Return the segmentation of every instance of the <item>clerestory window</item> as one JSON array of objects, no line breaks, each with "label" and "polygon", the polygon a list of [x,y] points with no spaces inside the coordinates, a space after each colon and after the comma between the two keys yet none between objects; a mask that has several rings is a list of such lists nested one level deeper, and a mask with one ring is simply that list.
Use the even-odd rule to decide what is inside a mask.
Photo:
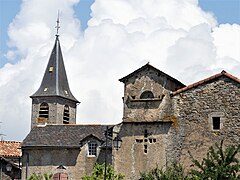
[{"label": "clerestory window", "polygon": [[48,104],[44,102],[44,104],[43,102],[40,106],[39,115],[40,118],[48,118],[49,114],[49,108]]}]

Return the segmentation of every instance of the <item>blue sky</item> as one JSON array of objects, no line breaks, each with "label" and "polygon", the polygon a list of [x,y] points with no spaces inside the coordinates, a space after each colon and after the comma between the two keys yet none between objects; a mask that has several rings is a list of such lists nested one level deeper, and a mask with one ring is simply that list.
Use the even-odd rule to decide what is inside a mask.
[{"label": "blue sky", "polygon": [[[197,0],[143,0],[139,1],[133,0],[79,0],[59,0],[0,0],[0,123],[0,133],[6,134],[5,139],[12,140],[22,140],[30,130],[31,102],[29,96],[39,88],[54,41],[56,31],[55,26],[58,7],[60,11],[60,40],[66,69],[71,90],[74,95],[81,103],[78,107],[77,124],[96,124],[103,123],[112,124],[121,122],[122,116],[122,109],[123,84],[117,80],[125,76],[148,62],[152,65],[187,85],[188,85],[224,70],[240,78],[240,0],[200,0],[200,7],[196,4]],[[8,60],[4,57],[8,54]]]},{"label": "blue sky", "polygon": [[[240,24],[240,0],[199,0],[199,4],[200,6],[203,10],[213,12],[216,17],[218,21],[219,24],[229,23],[231,24],[235,23]],[[0,46],[0,59],[1,57],[0,63],[0,67],[2,67],[7,61],[7,60],[4,56],[4,55],[7,51],[9,48],[7,45],[8,38],[7,31],[9,25],[13,20],[17,13],[19,12],[20,8],[21,0],[0,0],[0,39],[1,37]],[[75,7],[75,12],[77,17],[81,20],[82,30],[86,29],[88,20],[90,19],[90,14],[91,12],[90,7],[94,1],[95,0],[81,0]]]}]

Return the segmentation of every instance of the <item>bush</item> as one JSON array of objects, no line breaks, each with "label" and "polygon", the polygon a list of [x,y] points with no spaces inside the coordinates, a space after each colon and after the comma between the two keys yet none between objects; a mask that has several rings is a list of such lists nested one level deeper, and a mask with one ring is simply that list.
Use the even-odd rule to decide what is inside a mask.
[{"label": "bush", "polygon": [[172,165],[167,167],[166,170],[160,169],[157,167],[153,169],[148,172],[143,173],[142,172],[140,176],[141,176],[140,180],[181,180],[179,179],[183,180],[187,179],[187,176],[185,176],[184,169],[181,164],[177,163],[173,163]]},{"label": "bush", "polygon": [[[85,176],[81,179],[86,180],[103,180],[104,178],[104,172],[105,164],[96,164],[94,168],[91,176]],[[121,174],[116,174],[116,173],[113,169],[112,165],[107,165],[106,170],[106,179],[109,180],[123,180],[124,176]]]}]

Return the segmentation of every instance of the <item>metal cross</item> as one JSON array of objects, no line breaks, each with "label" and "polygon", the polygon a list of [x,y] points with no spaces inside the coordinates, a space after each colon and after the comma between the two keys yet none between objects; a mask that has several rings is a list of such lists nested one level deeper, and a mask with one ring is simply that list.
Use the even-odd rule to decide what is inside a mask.
[{"label": "metal cross", "polygon": [[55,28],[57,29],[57,31],[56,35],[58,35],[58,32],[60,27],[59,14],[59,9],[58,11],[58,17],[56,23],[57,21],[57,24]]}]

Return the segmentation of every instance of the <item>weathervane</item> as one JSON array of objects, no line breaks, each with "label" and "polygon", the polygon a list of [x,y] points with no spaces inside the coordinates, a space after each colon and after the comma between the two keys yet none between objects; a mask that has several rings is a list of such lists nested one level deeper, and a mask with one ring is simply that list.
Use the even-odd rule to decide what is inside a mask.
[{"label": "weathervane", "polygon": [[57,24],[55,28],[57,29],[56,37],[57,36],[59,36],[58,32],[60,27],[59,14],[59,9],[58,11],[58,17],[56,23],[57,21]]}]

